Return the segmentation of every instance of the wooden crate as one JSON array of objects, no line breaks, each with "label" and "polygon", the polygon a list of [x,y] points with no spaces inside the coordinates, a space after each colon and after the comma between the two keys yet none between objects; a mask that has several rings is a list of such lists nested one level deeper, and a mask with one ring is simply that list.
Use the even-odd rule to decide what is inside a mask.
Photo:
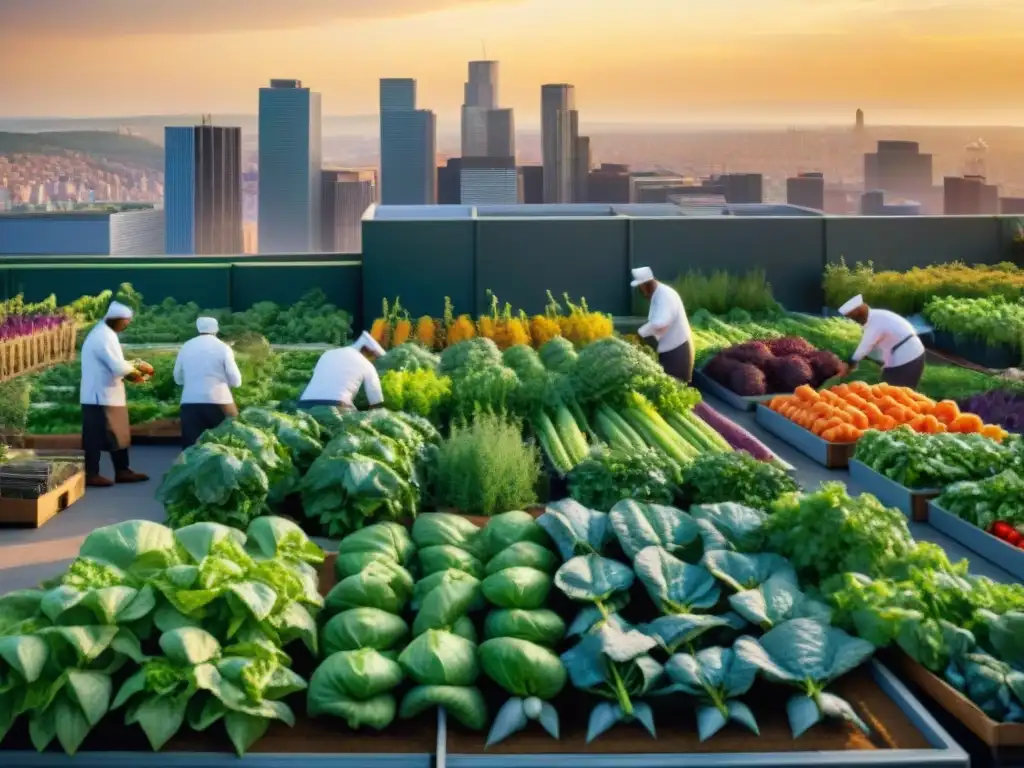
[{"label": "wooden crate", "polygon": [[82,498],[85,492],[85,472],[78,472],[58,487],[36,499],[10,499],[0,498],[0,523],[38,528]]}]

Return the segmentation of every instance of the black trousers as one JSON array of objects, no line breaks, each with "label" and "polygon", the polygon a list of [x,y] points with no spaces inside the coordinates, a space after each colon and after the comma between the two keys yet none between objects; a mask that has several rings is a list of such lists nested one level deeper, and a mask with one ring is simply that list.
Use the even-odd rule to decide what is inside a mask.
[{"label": "black trousers", "polygon": [[205,431],[216,427],[229,417],[235,417],[239,414],[236,404],[230,404],[182,404],[180,408],[183,447],[187,448],[195,444]]},{"label": "black trousers", "polygon": [[110,452],[115,471],[126,470],[130,468],[129,458],[130,430],[127,408],[123,406],[107,406],[82,404],[83,427],[82,432],[82,444],[87,478],[100,475],[100,461],[103,452]]},{"label": "black trousers", "polygon": [[925,354],[922,353],[919,357],[902,365],[890,368],[883,368],[881,377],[882,381],[891,385],[916,389],[919,384],[925,369]]},{"label": "black trousers", "polygon": [[695,351],[691,341],[688,341],[678,347],[663,353],[659,353],[659,361],[667,374],[687,384],[691,382],[695,356]]},{"label": "black trousers", "polygon": [[[94,477],[100,475],[100,465],[102,452],[99,450],[84,450],[84,460],[86,477]],[[129,451],[126,447],[125,449],[110,451],[110,453],[115,473],[130,469]]]}]

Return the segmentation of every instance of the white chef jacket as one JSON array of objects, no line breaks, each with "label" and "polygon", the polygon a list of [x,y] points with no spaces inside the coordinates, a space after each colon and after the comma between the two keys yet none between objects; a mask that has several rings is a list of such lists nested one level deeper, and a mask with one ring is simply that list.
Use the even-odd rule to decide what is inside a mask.
[{"label": "white chef jacket", "polygon": [[183,390],[180,402],[184,404],[212,404],[225,405],[233,403],[231,389],[241,385],[242,379],[231,347],[213,335],[202,334],[186,342],[179,351],[174,366],[174,380]]},{"label": "white chef jacket", "polygon": [[126,406],[126,397],[123,377],[132,372],[135,368],[126,361],[116,332],[107,325],[105,321],[101,321],[88,333],[81,350],[81,374],[80,403],[84,405]]},{"label": "white chef jacket", "polygon": [[337,402],[351,406],[361,386],[365,388],[368,402],[372,406],[380,405],[383,401],[383,395],[377,369],[356,347],[349,346],[329,350],[321,356],[316,365],[309,383],[302,395],[300,400],[319,400]]},{"label": "white chef jacket", "polygon": [[[884,367],[893,368],[909,363],[924,354],[925,348],[911,323],[903,317],[888,310],[870,308],[861,341],[854,354],[852,359],[859,362],[875,349],[881,351]],[[893,352],[893,348],[909,336],[913,337]]]},{"label": "white chef jacket", "polygon": [[683,302],[677,291],[663,283],[659,283],[651,298],[648,322],[639,328],[638,333],[642,337],[654,336],[658,342],[658,352],[663,353],[676,349],[691,339],[691,330]]}]

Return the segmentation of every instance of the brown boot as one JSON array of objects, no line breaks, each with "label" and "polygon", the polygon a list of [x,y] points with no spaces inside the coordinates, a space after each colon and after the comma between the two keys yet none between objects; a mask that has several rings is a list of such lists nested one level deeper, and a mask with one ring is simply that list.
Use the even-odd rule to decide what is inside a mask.
[{"label": "brown boot", "polygon": [[118,471],[115,476],[115,481],[120,484],[123,483],[140,483],[150,480],[147,474],[137,473],[129,469],[127,470]]},{"label": "brown boot", "polygon": [[114,481],[99,475],[96,475],[86,478],[86,487],[110,487],[114,485]]}]

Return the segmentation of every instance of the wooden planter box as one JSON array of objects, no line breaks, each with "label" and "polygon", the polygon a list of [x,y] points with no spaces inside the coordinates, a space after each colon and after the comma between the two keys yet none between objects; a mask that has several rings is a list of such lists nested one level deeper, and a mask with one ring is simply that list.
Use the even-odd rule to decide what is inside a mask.
[{"label": "wooden planter box", "polygon": [[832,443],[826,441],[762,404],[758,404],[756,410],[756,421],[767,430],[818,463],[828,468],[846,468],[855,450],[856,443]]},{"label": "wooden planter box", "polygon": [[1006,765],[1024,765],[1024,723],[1001,723],[993,720],[959,691],[939,676],[933,673],[901,651],[897,651],[887,656],[887,661],[900,676],[913,684],[979,738],[990,750],[995,763]]},{"label": "wooden planter box", "polygon": [[728,726],[703,744],[698,740],[695,717],[689,707],[672,706],[655,713],[657,740],[637,725],[618,724],[588,745],[585,740],[587,717],[597,699],[562,695],[554,704],[561,718],[561,738],[556,741],[533,724],[499,744],[485,750],[486,733],[471,733],[447,717],[440,729],[436,768],[653,768],[737,768],[755,766],[778,768],[852,768],[856,766],[935,768],[941,766],[968,768],[969,756],[885,666],[875,660],[831,685],[837,694],[846,697],[873,731],[867,736],[848,724],[829,722],[818,725],[794,741],[783,704],[790,693],[773,685],[756,698],[753,691],[745,698],[754,711],[761,733],[756,735],[736,726]]},{"label": "wooden planter box", "polygon": [[75,356],[76,329],[74,323],[67,322],[60,327],[5,341],[0,341],[0,383],[27,373],[45,369],[54,365],[74,360]]},{"label": "wooden planter box", "polygon": [[85,472],[78,472],[55,489],[35,499],[0,498],[0,524],[38,528],[82,498],[85,492]]},{"label": "wooden planter box", "polygon": [[[181,424],[179,419],[163,419],[130,426],[132,443],[136,445],[156,445],[181,443]],[[10,444],[21,448],[47,450],[76,450],[82,448],[81,433],[55,435],[49,434],[25,434],[6,438]]]},{"label": "wooden planter box", "polygon": [[929,522],[929,502],[941,493],[941,489],[911,489],[899,484],[870,468],[859,460],[850,460],[849,465],[850,479],[860,484],[865,491],[875,496],[886,506],[898,509],[913,522]]}]

